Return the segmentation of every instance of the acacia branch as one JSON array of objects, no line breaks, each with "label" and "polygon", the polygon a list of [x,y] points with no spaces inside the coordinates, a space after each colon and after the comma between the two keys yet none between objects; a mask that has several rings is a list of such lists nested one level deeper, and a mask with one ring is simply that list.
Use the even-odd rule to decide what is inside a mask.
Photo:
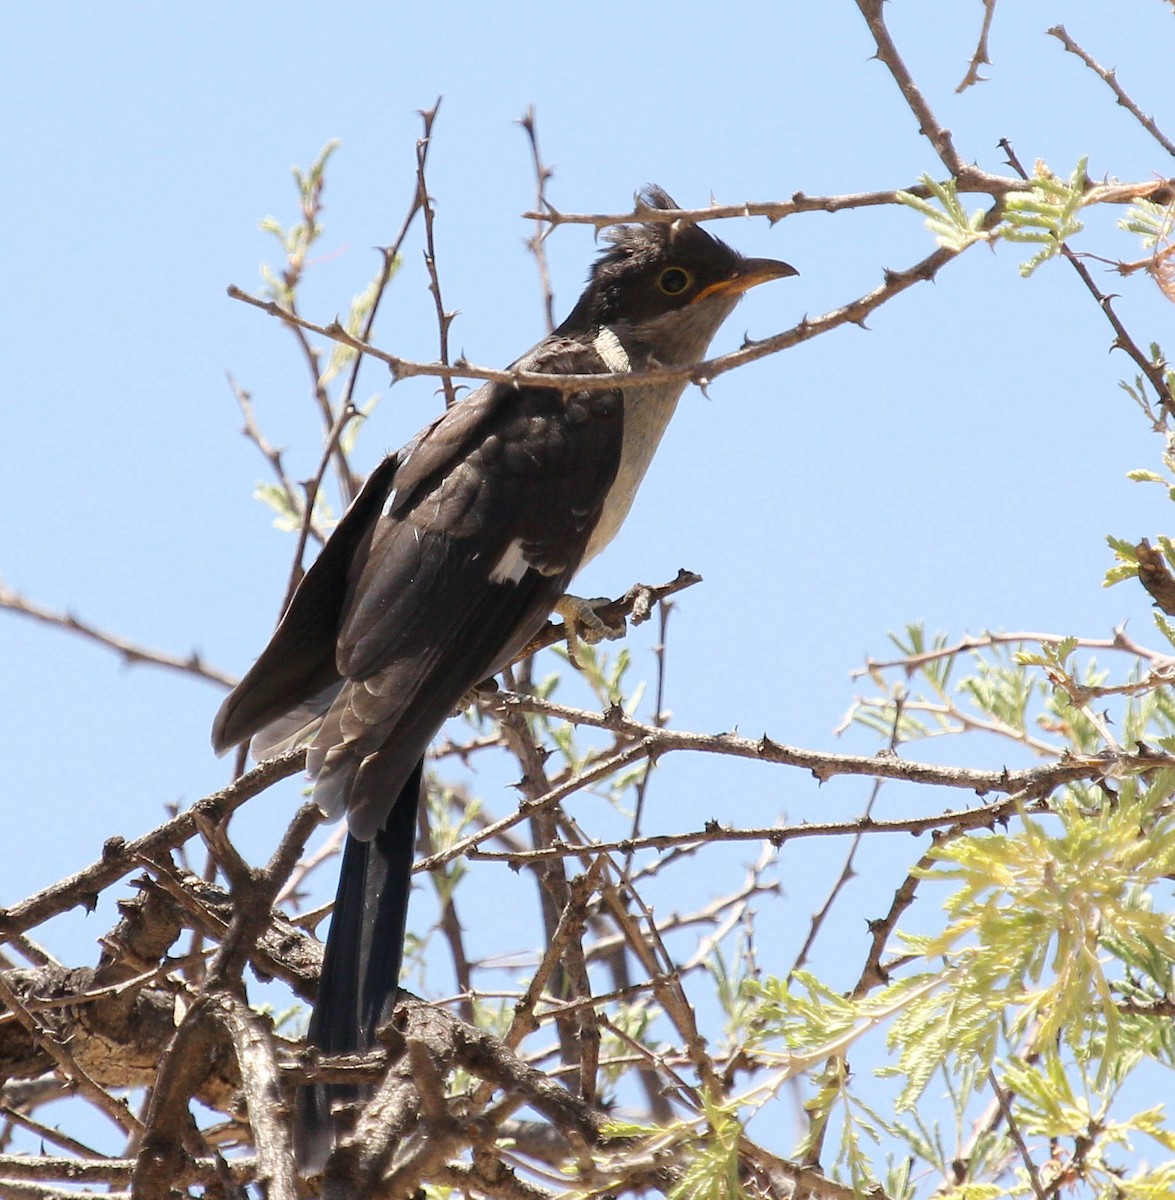
[{"label": "acacia branch", "polygon": [[[591,850],[626,854],[644,851],[664,852],[677,847],[695,848],[706,844],[761,842],[777,848],[802,838],[847,837],[854,839],[868,835],[920,835],[945,827],[959,826],[969,829],[991,828],[1006,817],[1019,801],[1010,796],[970,809],[907,817],[877,819],[867,815],[844,821],[822,822],[805,821],[797,824],[750,827],[727,826],[716,821],[708,822],[704,828],[664,834],[590,842]],[[584,845],[557,841],[549,846],[533,850],[513,851],[492,851],[473,846],[465,852],[471,860],[506,863],[515,866],[561,857],[576,857],[584,852]]]},{"label": "acacia branch", "polygon": [[124,1100],[117,1099],[98,1083],[76,1058],[70,1046],[56,1036],[52,1030],[42,1027],[23,1000],[10,985],[4,974],[0,972],[0,1003],[26,1030],[36,1045],[43,1049],[56,1065],[58,1073],[126,1133],[137,1133],[142,1127]]},{"label": "acacia branch", "polygon": [[1175,757],[1165,754],[1072,756],[1057,762],[1016,771],[944,766],[901,759],[885,753],[875,756],[847,755],[788,746],[765,735],[756,740],[729,733],[704,734],[666,728],[635,719],[617,705],[602,713],[571,707],[529,695],[502,693],[485,698],[487,706],[532,712],[579,725],[608,730],[647,747],[647,752],[658,756],[674,751],[710,752],[807,769],[821,784],[840,774],[895,779],[913,783],[971,790],[981,795],[991,792],[1009,793],[1026,789],[1041,794],[1060,784],[1084,778],[1095,778],[1123,769],[1148,769],[1175,764]]},{"label": "acacia branch", "polygon": [[[340,445],[343,431],[358,412],[354,402],[355,390],[364,355],[362,350],[357,350],[348,379],[340,397],[338,413],[333,413],[328,399],[325,412],[329,413],[324,453],[314,476],[306,486],[302,520],[281,613],[287,608],[304,573],[302,564],[307,541],[312,532],[315,504],[333,453],[338,449],[336,467],[344,500],[349,504],[359,490],[359,484]],[[424,124],[424,136],[416,151],[418,177],[409,209],[391,246],[380,248],[382,263],[371,305],[361,331],[360,342],[369,342],[381,300],[400,260],[401,247],[421,206],[421,180],[429,149],[432,124],[436,113],[436,105],[421,113]]]},{"label": "acacia branch", "polygon": [[[1138,346],[1113,308],[1114,296],[1103,292],[1095,283],[1089,270],[1076,254],[1062,242],[1059,247],[1059,252],[1077,273],[1088,290],[1095,299],[1116,334],[1110,348],[1124,350],[1151,384],[1162,409],[1169,418],[1175,416],[1175,400],[1166,379],[1166,364],[1153,359]],[[1008,156],[1009,163],[1026,181],[1029,177],[1009,141],[1005,138],[998,143]],[[1151,189],[1152,193],[1159,185]]]},{"label": "acacia branch", "polygon": [[[304,497],[300,496],[293,482],[286,472],[282,458],[283,450],[271,445],[258,424],[253,409],[251,394],[244,388],[240,386],[230,372],[226,372],[226,378],[241,411],[244,422],[242,433],[256,448],[269,465],[284,496],[291,513],[298,513],[304,519],[303,505]],[[323,534],[310,524],[308,529],[319,543],[325,540]]]},{"label": "acacia branch", "polygon": [[239,1067],[257,1152],[257,1180],[263,1187],[267,1197],[276,1200],[294,1200],[299,1195],[293,1165],[290,1121],[283,1119],[284,1107],[277,1062],[270,1032],[261,1019],[240,997],[225,994],[220,997],[219,1017],[232,1041]]},{"label": "acacia branch", "polygon": [[312,323],[275,303],[255,297],[230,284],[227,295],[257,308],[282,321],[338,341],[388,364],[395,380],[418,376],[479,379],[521,387],[555,388],[566,393],[603,387],[625,389],[672,382],[706,385],[723,374],[849,324],[863,325],[872,312],[915,284],[932,280],[941,268],[961,252],[943,246],[906,269],[886,271],[883,284],[836,309],[815,318],[804,318],[797,326],[761,340],[747,340],[741,349],[699,363],[661,367],[646,371],[623,374],[551,374],[513,369],[495,369],[472,364],[460,357],[454,364],[414,362],[381,350],[354,337],[336,320],[325,326]]},{"label": "acacia branch", "polygon": [[[901,189],[813,196],[797,190],[788,201],[749,201],[733,204],[714,204],[701,208],[654,209],[638,204],[633,210],[621,213],[574,213],[562,212],[549,206],[521,214],[523,219],[544,221],[553,227],[564,224],[588,225],[598,230],[621,224],[644,223],[670,224],[676,221],[695,223],[706,221],[764,217],[772,224],[794,215],[819,212],[832,214],[850,210],[902,204],[900,195],[909,194],[922,199],[933,199],[934,193],[925,184],[915,183]],[[997,199],[1009,193],[1023,190],[1023,183],[1017,178],[991,175],[972,169],[957,181],[958,192],[985,194]]]},{"label": "acacia branch", "polygon": [[983,0],[984,8],[984,16],[976,48],[972,55],[964,78],[955,90],[957,95],[973,85],[987,80],[979,74],[981,66],[992,64],[989,53],[989,35],[995,11],[996,0]]},{"label": "acacia branch", "polygon": [[[537,215],[532,218],[535,222],[534,232],[527,242],[527,246],[535,260],[542,292],[545,323],[548,333],[555,328],[554,301],[544,240],[553,226],[542,217]],[[539,145],[534,106],[530,105],[518,123],[526,134],[530,148],[536,188],[535,207],[540,212],[552,209],[546,195],[546,186],[553,174],[553,170],[544,163]]]},{"label": "acacia branch", "polygon": [[115,836],[105,842],[102,858],[80,872],[59,881],[17,904],[0,910],[0,941],[24,932],[78,905],[92,908],[100,891],[149,860],[162,857],[199,833],[197,819],[202,815],[212,822],[220,822],[242,805],[277,781],[299,772],[304,766],[305,750],[293,750],[260,764],[225,788],[199,800],[190,808],[146,834],[131,841]]},{"label": "acacia branch", "polygon": [[972,171],[956,150],[950,132],[940,124],[906,66],[890,35],[884,19],[882,0],[857,0],[857,5],[873,37],[877,50],[877,58],[887,67],[919,125],[919,132],[927,138],[950,175],[958,179]]},{"label": "acacia branch", "polygon": [[1063,25],[1058,24],[1047,29],[1046,33],[1058,39],[1066,50],[1076,56],[1103,80],[1115,95],[1117,103],[1131,113],[1142,126],[1163,148],[1169,154],[1175,157],[1175,144],[1162,133],[1152,117],[1144,113],[1117,82],[1116,70],[1104,68],[1070,36]]},{"label": "acacia branch", "polygon": [[[11,1180],[44,1181],[60,1181],[76,1184],[128,1186],[135,1167],[135,1159],[98,1157],[92,1159],[47,1155],[6,1155],[0,1155],[0,1191],[4,1191],[6,1182]],[[208,1158],[189,1160],[174,1179],[176,1183],[211,1183],[222,1170],[237,1183],[243,1184],[255,1178],[256,1159],[251,1155],[218,1161]],[[67,1195],[80,1194],[72,1191]]]},{"label": "acacia branch", "polygon": [[[849,671],[852,680],[884,670],[901,669],[908,675],[931,663],[951,658],[959,654],[997,646],[1030,643],[1042,645],[1058,645],[1067,639],[1065,635],[1039,632],[986,633],[977,636],[965,635],[953,643],[914,654],[883,660],[867,657],[864,666]],[[1170,656],[1147,648],[1131,639],[1123,627],[1114,629],[1114,637],[1107,639],[1085,638],[1076,639],[1076,645],[1081,649],[1121,651],[1156,664],[1156,669],[1166,669],[1175,662]]]},{"label": "acacia branch", "polygon": [[[424,135],[417,143],[416,154],[417,201],[419,211],[423,214],[426,243],[424,257],[429,279],[429,290],[434,300],[438,328],[440,361],[446,365],[449,361],[449,348],[448,339],[449,329],[456,314],[445,310],[442,298],[439,275],[437,270],[434,231],[434,209],[428,193],[425,170],[428,151],[431,141],[431,131],[440,103],[439,96],[434,107],[421,113],[424,124]],[[458,401],[451,376],[442,379],[446,408],[451,408]]]},{"label": "acacia branch", "polygon": [[193,651],[185,659],[148,648],[106,631],[67,612],[58,612],[36,604],[0,581],[0,608],[71,633],[93,642],[118,655],[127,666],[145,664],[175,671],[227,687],[232,687],[236,681],[232,676],[206,664],[198,652]]}]

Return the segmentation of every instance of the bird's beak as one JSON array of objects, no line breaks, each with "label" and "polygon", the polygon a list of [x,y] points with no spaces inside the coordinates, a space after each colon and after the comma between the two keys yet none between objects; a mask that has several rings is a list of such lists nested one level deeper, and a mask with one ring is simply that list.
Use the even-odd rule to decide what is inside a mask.
[{"label": "bird's beak", "polygon": [[799,275],[797,269],[783,261],[764,258],[743,259],[733,274],[726,279],[710,285],[701,291],[694,299],[694,303],[712,295],[737,296],[762,283],[777,279]]}]

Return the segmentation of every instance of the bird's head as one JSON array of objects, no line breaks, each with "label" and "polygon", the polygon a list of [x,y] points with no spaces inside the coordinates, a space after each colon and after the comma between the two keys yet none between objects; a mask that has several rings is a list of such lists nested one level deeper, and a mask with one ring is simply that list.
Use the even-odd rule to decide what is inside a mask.
[{"label": "bird's head", "polygon": [[[746,290],[762,282],[798,274],[794,267],[778,260],[745,257],[692,222],[680,221],[653,221],[616,227],[605,235],[610,244],[592,266],[585,291],[558,333],[571,336],[606,327],[612,329],[628,348],[643,347],[660,363],[685,363],[703,357],[712,337]],[[649,185],[638,194],[638,205],[649,209],[672,210],[678,206],[663,189]]]}]

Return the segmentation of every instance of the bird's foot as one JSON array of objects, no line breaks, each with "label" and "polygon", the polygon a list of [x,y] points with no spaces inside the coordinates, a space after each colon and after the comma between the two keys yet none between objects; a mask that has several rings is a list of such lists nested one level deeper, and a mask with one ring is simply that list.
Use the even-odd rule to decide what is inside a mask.
[{"label": "bird's foot", "polygon": [[491,677],[474,685],[461,699],[458,704],[450,714],[451,718],[459,716],[469,708],[497,693],[499,689],[497,681]]},{"label": "bird's foot", "polygon": [[617,640],[625,635],[627,627],[623,616],[616,625],[602,619],[598,609],[613,602],[607,597],[587,599],[565,594],[556,604],[554,609],[563,619],[569,658],[575,667],[580,665],[577,654],[580,642],[593,645],[605,640]]}]

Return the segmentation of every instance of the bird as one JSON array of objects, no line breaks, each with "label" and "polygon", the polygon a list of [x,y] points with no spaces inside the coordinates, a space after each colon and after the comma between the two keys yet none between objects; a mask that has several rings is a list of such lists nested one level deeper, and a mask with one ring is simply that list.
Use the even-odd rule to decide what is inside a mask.
[{"label": "bird", "polygon": [[[375,468],[306,573],[264,651],[218,709],[211,739],[218,754],[248,740],[256,760],[304,741],[315,800],[328,818],[346,817],[348,829],[334,908],[307,1039],[325,1055],[369,1050],[397,997],[425,754],[439,728],[477,685],[510,665],[556,609],[598,638],[590,609],[566,594],[575,573],[604,549],[620,528],[686,385],[680,374],[658,380],[655,369],[702,361],[713,337],[749,287],[799,273],[780,260],[745,257],[689,219],[650,219],[659,211],[681,211],[663,188],[650,185],[638,192],[636,217],[609,230],[576,305],[557,328],[512,364],[512,371],[552,376],[552,385],[488,381],[455,404]],[[300,1088],[295,1112],[295,1150],[304,1175],[318,1171],[346,1129],[345,1111],[361,1094],[352,1086],[316,1083]],[[559,386],[566,375],[601,375],[600,386]],[[614,381],[628,373],[647,377],[623,388]]]}]

